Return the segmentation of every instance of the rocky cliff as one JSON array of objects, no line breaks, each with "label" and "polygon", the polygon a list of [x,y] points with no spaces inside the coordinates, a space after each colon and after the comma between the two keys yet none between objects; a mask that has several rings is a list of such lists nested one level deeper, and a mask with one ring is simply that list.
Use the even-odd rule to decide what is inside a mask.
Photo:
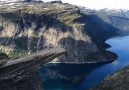
[{"label": "rocky cliff", "polygon": [[[114,36],[121,35],[126,32],[124,30],[128,31],[128,27],[127,27],[125,22],[126,20],[120,17],[111,17],[114,19],[104,18],[99,15],[103,15],[103,13],[98,12],[98,13],[91,11],[93,10],[86,11],[86,13],[82,13],[78,7],[73,5],[68,4],[59,2],[52,2],[42,3],[32,2],[28,3],[26,2],[22,3],[21,2],[17,3],[13,3],[13,5],[6,4],[1,6],[0,4],[0,52],[6,53],[10,57],[15,57],[27,55],[37,51],[40,50],[48,49],[56,47],[63,47],[67,50],[66,54],[56,59],[52,62],[57,63],[93,63],[112,60],[110,61],[116,60],[117,56],[117,55],[111,52],[104,50],[108,47],[108,45],[104,43],[107,39]],[[28,90],[28,88],[32,90],[41,89],[42,84],[39,77],[35,73],[26,80],[17,83],[18,85],[15,84],[13,90],[19,88],[23,90],[23,88],[27,90]],[[118,27],[117,24],[116,20],[121,21],[121,19],[122,19],[124,23]],[[33,82],[38,82],[36,85],[38,84],[39,86],[35,88],[35,83]],[[125,29],[123,29],[122,25],[124,25],[125,23]],[[105,13],[105,17],[107,17],[107,14]],[[111,22],[109,21],[112,20]],[[27,87],[25,86],[28,85]]]},{"label": "rocky cliff", "polygon": [[39,51],[30,55],[28,55],[23,57],[12,59],[11,57],[11,59],[6,56],[3,54],[0,55],[1,56],[3,56],[3,59],[0,60],[0,89],[3,90],[41,90],[43,89],[43,85],[42,81],[40,77],[36,72],[40,67],[47,63],[51,61],[55,58],[65,53],[66,52],[65,49],[61,48],[53,48],[55,49],[43,50]]},{"label": "rocky cliff", "polygon": [[118,71],[113,74],[108,76],[99,84],[93,88],[89,90],[128,90],[129,88],[129,66],[128,66],[123,69]]},{"label": "rocky cliff", "polygon": [[110,25],[107,24],[102,20],[98,17],[93,15],[86,15],[82,13],[81,13],[79,8],[73,5],[57,2],[37,3],[33,2],[31,3],[25,3],[9,5],[0,6],[0,48],[1,52],[7,53],[10,57],[20,56],[32,53],[39,50],[47,48],[56,47],[63,47],[68,51],[65,55],[55,59],[53,62],[60,63],[90,63],[103,61],[112,60],[116,59],[117,57],[115,54],[107,51],[104,49],[108,46],[104,43],[106,39],[116,35],[119,30]]}]

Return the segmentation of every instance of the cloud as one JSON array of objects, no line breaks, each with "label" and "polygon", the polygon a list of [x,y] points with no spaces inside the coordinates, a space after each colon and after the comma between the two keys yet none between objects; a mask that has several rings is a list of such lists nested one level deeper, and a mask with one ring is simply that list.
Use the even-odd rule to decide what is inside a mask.
[{"label": "cloud", "polygon": [[61,1],[65,2],[76,5],[83,6],[93,9],[100,9],[104,8],[115,9],[128,9],[129,11],[129,4],[128,6],[129,0],[63,0]]}]

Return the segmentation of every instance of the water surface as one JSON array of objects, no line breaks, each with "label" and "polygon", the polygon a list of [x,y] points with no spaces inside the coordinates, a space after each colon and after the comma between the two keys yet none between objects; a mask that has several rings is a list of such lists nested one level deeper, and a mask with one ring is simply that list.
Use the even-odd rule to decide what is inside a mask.
[{"label": "water surface", "polygon": [[95,85],[101,81],[102,80],[109,74],[110,74],[128,65],[129,65],[129,36],[125,36],[123,37],[118,37],[112,38],[106,41],[106,43],[110,44],[112,47],[107,50],[109,50],[116,53],[118,55],[118,59],[115,61],[111,63],[105,64],[106,63],[92,64],[85,64],[81,65],[71,64],[48,64],[45,66],[44,66],[39,70],[43,80],[44,85],[44,89],[47,90],[85,90]]}]

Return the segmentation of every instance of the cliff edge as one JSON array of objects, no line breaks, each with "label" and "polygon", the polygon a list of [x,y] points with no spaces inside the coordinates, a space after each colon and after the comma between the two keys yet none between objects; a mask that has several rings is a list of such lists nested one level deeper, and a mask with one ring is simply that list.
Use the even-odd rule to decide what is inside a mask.
[{"label": "cliff edge", "polygon": [[55,58],[65,53],[66,52],[65,49],[61,48],[56,48],[52,49],[39,51],[29,55],[22,57],[13,59],[5,58],[2,60],[0,60],[0,89],[3,90],[42,90],[43,86],[42,80],[36,72],[40,67],[47,63],[51,61]]},{"label": "cliff edge", "polygon": [[[52,47],[62,47],[66,49],[68,53],[56,59],[52,62],[57,63],[94,63],[104,61],[115,60],[117,57],[117,55],[111,52],[105,50],[105,49],[107,45],[104,43],[106,39],[116,35],[117,31],[117,30],[111,27],[109,28],[103,28],[99,30],[97,29],[96,31],[96,27],[103,26],[100,24],[95,23],[97,24],[88,23],[93,21],[95,20],[91,18],[91,16],[81,13],[79,8],[76,6],[64,3],[58,2],[37,3],[33,2],[28,3],[24,2],[25,3],[17,4],[0,6],[0,41],[0,51],[5,53],[9,55],[11,57],[21,56],[32,53],[36,51]],[[103,24],[107,27],[109,27],[109,25]],[[108,34],[101,33],[105,31]]]}]

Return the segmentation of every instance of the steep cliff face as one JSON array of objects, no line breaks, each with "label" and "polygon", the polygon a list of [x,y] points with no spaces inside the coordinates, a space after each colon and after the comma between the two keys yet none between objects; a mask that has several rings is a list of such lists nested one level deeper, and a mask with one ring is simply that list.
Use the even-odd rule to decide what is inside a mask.
[{"label": "steep cliff face", "polygon": [[113,74],[108,76],[99,84],[93,88],[89,90],[128,90],[129,88],[129,66],[128,66],[123,69],[118,71]]},{"label": "steep cliff face", "polygon": [[[64,4],[60,2],[56,3],[54,2],[50,2],[52,3],[29,3],[15,4],[12,6],[5,5],[0,7],[1,12],[0,13],[0,48],[1,52],[5,52],[6,53],[10,56],[21,56],[27,54],[43,49],[54,47],[63,47],[67,50],[67,54],[58,58],[57,58],[52,62],[61,63],[82,63],[97,62],[115,59],[116,55],[110,52],[105,51],[105,46],[104,41],[108,38],[103,39],[104,35],[106,35],[105,37],[112,37],[110,36],[116,35],[117,29],[116,32],[112,34],[114,35],[109,35],[113,32],[107,29],[111,29],[114,30],[114,28],[106,28],[105,32],[109,31],[110,32],[108,35],[102,33],[103,29],[99,30],[100,27],[101,29],[101,25],[97,26],[98,25],[93,25],[99,29],[92,28],[92,23],[88,23],[93,21],[95,20],[89,17],[91,16],[87,16],[81,13],[78,7],[68,4]],[[108,27],[105,23],[104,26]]]}]

